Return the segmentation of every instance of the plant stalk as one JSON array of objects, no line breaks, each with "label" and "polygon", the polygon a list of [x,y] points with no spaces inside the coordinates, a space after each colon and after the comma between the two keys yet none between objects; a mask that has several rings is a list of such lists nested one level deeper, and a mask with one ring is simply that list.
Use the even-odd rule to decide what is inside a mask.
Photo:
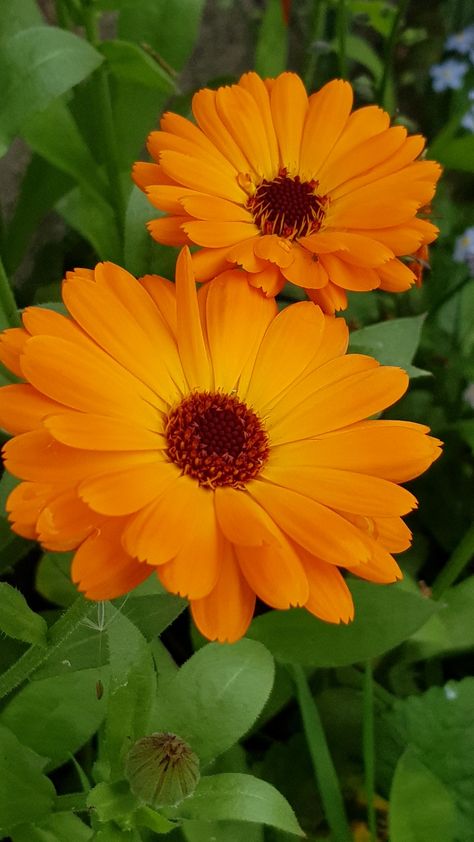
[{"label": "plant stalk", "polygon": [[341,78],[347,79],[348,75],[347,64],[347,51],[346,47],[347,31],[347,15],[346,0],[339,0],[337,14],[337,34],[339,58],[339,65]]},{"label": "plant stalk", "polygon": [[474,524],[466,532],[432,585],[432,595],[434,599],[439,600],[445,592],[458,578],[474,556]]},{"label": "plant stalk", "polygon": [[376,817],[374,801],[375,791],[375,751],[374,728],[374,693],[373,670],[371,661],[367,661],[365,667],[363,695],[363,752],[365,783],[365,787],[367,802],[367,815],[370,838],[371,842],[377,842]]},{"label": "plant stalk", "polygon": [[396,43],[399,31],[405,17],[410,0],[399,0],[391,31],[388,38],[385,53],[384,67],[378,93],[378,99],[379,103],[382,107],[386,107],[386,101],[388,85],[392,76],[392,70]]},{"label": "plant stalk", "polygon": [[0,308],[4,316],[5,320],[10,327],[17,327],[21,326],[21,321],[17,306],[6,272],[2,259],[0,258]]}]

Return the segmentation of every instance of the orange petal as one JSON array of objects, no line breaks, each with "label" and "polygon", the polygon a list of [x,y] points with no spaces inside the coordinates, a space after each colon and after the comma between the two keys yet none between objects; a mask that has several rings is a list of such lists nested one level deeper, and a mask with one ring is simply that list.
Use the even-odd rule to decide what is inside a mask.
[{"label": "orange petal", "polygon": [[350,573],[366,580],[382,584],[394,583],[404,577],[396,561],[382,546],[369,538],[367,539],[370,543],[372,548],[372,555],[368,562],[351,568]]},{"label": "orange petal", "polygon": [[[395,159],[395,154],[405,143],[407,136],[407,130],[401,126],[396,126],[363,141],[357,146],[349,150],[345,156],[339,157],[335,163],[326,165],[320,172],[321,190],[324,195],[331,191],[331,196],[338,195],[337,188],[345,185],[356,177],[363,174],[369,181],[373,172],[377,178],[377,167],[383,162],[394,168],[390,171],[394,171],[400,167]],[[411,148],[409,162],[423,149],[423,139],[421,138],[411,157]]]},{"label": "orange petal", "polygon": [[45,427],[57,441],[75,448],[90,450],[92,443],[95,450],[114,451],[126,450],[130,451],[151,450],[155,451],[164,449],[166,445],[163,435],[163,424],[161,418],[157,415],[156,429],[152,431],[124,418],[114,418],[91,413],[65,412],[63,407],[63,413],[49,415],[44,422]]},{"label": "orange petal", "polygon": [[399,553],[409,548],[411,544],[412,534],[410,530],[401,518],[378,518],[374,520],[375,530],[376,541],[391,553],[394,552]]},{"label": "orange petal", "polygon": [[200,220],[212,220],[217,226],[221,222],[248,222],[253,223],[253,219],[252,215],[243,205],[215,196],[211,196],[194,193],[190,195],[186,196],[182,199],[181,204],[189,215]]},{"label": "orange petal", "polygon": [[276,174],[270,148],[268,147],[265,126],[258,105],[250,93],[239,85],[220,87],[216,93],[216,103],[217,111],[221,119],[250,164],[253,171],[263,178],[271,180]]},{"label": "orange petal", "polygon": [[102,525],[103,518],[90,510],[77,496],[75,490],[67,489],[48,502],[39,514],[36,526],[38,539],[45,548],[55,551],[69,551],[78,547],[91,533],[95,529]]},{"label": "orange petal", "polygon": [[225,169],[210,164],[206,161],[199,158],[172,151],[164,151],[161,155],[161,164],[166,174],[177,182],[182,184],[186,187],[191,188],[201,193],[209,193],[244,205],[247,197],[237,180],[228,174]]},{"label": "orange petal", "polygon": [[[165,112],[161,118],[160,123],[161,128],[165,131],[186,139],[199,148],[214,154],[220,154],[217,148],[201,129],[189,120],[182,116],[171,112]],[[227,160],[227,156],[220,156]]]},{"label": "orange petal", "polygon": [[62,405],[49,399],[28,384],[16,384],[2,387],[0,405],[0,426],[12,434],[27,432],[41,426],[43,420],[46,416],[64,409]]},{"label": "orange petal", "polygon": [[120,541],[123,524],[122,519],[107,521],[84,542],[77,551],[72,562],[71,575],[74,582],[87,598],[99,601],[113,599],[129,592],[148,577],[151,572],[151,568],[132,559],[122,548]]},{"label": "orange petal", "polygon": [[377,269],[381,281],[380,288],[389,292],[398,292],[407,290],[415,283],[416,279],[415,275],[409,267],[397,259],[393,259],[383,266]]},{"label": "orange petal", "polygon": [[[87,336],[81,328],[72,321],[72,319],[52,310],[39,307],[28,307],[23,312],[22,316],[25,327],[32,336],[49,336],[64,339],[79,344],[83,347],[90,347],[90,343]],[[86,277],[82,274],[82,270],[67,273],[67,278],[83,281],[93,282],[94,278]]]},{"label": "orange petal", "polygon": [[323,312],[332,315],[338,311],[346,309],[348,303],[346,293],[347,292],[329,281],[326,286],[320,289],[315,290],[307,289],[305,290],[310,299],[316,304],[320,306]]},{"label": "orange petal", "polygon": [[304,607],[317,617],[331,623],[349,623],[354,618],[354,608],[351,593],[341,573],[335,566],[326,564],[301,548],[299,554],[302,563],[309,583],[310,595]]},{"label": "orange petal", "polygon": [[223,542],[223,547],[221,552],[219,576],[213,590],[205,597],[191,601],[191,611],[195,624],[203,635],[211,640],[233,643],[244,635],[252,619],[255,603],[255,595],[241,573],[232,546],[227,542]]},{"label": "orange petal", "polygon": [[[133,180],[138,187],[144,191],[150,185],[163,183],[163,176],[164,174],[161,166],[157,163],[137,162],[132,166],[132,176]],[[165,183],[168,183],[169,179],[165,176]]]},{"label": "orange petal", "polygon": [[386,130],[389,126],[390,122],[390,118],[387,113],[377,106],[366,106],[355,111],[349,116],[342,132],[337,142],[329,153],[327,159],[327,164],[332,166],[336,161],[341,159],[346,155],[348,151],[357,147],[360,143],[369,138]]},{"label": "orange petal", "polygon": [[186,248],[180,252],[176,266],[177,336],[179,352],[184,372],[190,388],[210,389],[212,380],[212,374],[206,348],[199,312],[195,282],[191,257],[188,249]]},{"label": "orange petal", "polygon": [[182,227],[183,223],[189,221],[189,215],[184,216],[171,216],[152,220],[147,223],[147,227],[152,237],[158,242],[164,245],[175,246],[180,246],[189,242],[189,239]]},{"label": "orange petal", "polygon": [[215,247],[220,248],[233,245],[258,234],[258,229],[253,222],[249,222],[210,220],[196,220],[183,223],[183,229],[189,237],[190,240],[198,245],[206,247]]},{"label": "orange petal", "polygon": [[250,164],[239,146],[218,115],[216,105],[216,91],[208,89],[202,89],[193,96],[192,103],[192,110],[197,122],[205,135],[209,138],[221,153],[235,168],[237,172],[249,172]]},{"label": "orange petal", "polygon": [[175,284],[160,276],[156,275],[145,275],[138,280],[155,304],[165,324],[169,329],[172,336],[176,338],[177,326],[176,301],[176,291]]},{"label": "orange petal", "polygon": [[[348,263],[369,268],[379,266],[392,258],[394,252],[372,237],[351,232],[333,232],[325,231],[300,239],[300,244],[315,254],[320,254],[321,241],[323,241],[322,253],[339,252],[338,257]],[[333,247],[329,248],[332,241]]]},{"label": "orange petal", "polygon": [[15,487],[8,496],[6,503],[6,509],[12,530],[16,533],[28,539],[37,540],[36,522],[41,511],[47,503],[61,492],[63,488],[50,484],[23,482]]},{"label": "orange petal", "polygon": [[273,522],[262,508],[245,492],[229,487],[218,487],[215,492],[215,501],[216,513],[219,525],[226,539],[235,545],[250,546],[275,545],[277,541]]},{"label": "orange petal", "polygon": [[251,286],[262,290],[267,297],[274,297],[282,290],[285,284],[285,279],[279,268],[273,264],[268,264],[263,271],[248,273],[248,281]]},{"label": "orange petal", "polygon": [[272,172],[272,177],[278,173],[279,167],[279,158],[278,143],[273,123],[268,90],[263,81],[255,72],[249,72],[240,77],[239,85],[250,93],[257,104],[265,129],[268,152],[270,156]]},{"label": "orange petal", "polygon": [[161,495],[176,480],[177,472],[176,466],[168,462],[158,459],[147,464],[128,467],[124,469],[93,476],[83,480],[78,489],[79,496],[95,511],[104,515],[119,516],[133,513],[146,506]]},{"label": "orange petal", "polygon": [[[413,161],[421,153],[425,142],[423,136],[415,135],[406,138],[397,150],[376,165],[370,166],[342,183],[331,191],[331,198],[335,200],[344,196],[357,189],[376,181],[384,176],[400,171]],[[361,151],[365,145],[375,145],[378,138],[361,145],[360,154],[367,160],[367,155]],[[358,148],[349,152],[349,156],[357,156],[359,152]],[[338,160],[335,165],[335,170],[344,162]],[[370,152],[369,154],[369,165],[370,163]],[[394,127],[400,129],[403,127]]]},{"label": "orange petal", "polygon": [[309,594],[308,584],[304,569],[297,553],[290,543],[280,530],[276,529],[278,536],[278,543],[271,546],[266,544],[260,547],[254,547],[238,545],[235,549],[241,570],[252,590],[267,604],[274,608],[282,609],[305,604]]},{"label": "orange petal", "polygon": [[226,158],[220,154],[218,150],[211,144],[207,146],[199,145],[199,149],[196,150],[196,143],[194,139],[185,138],[172,132],[162,131],[152,131],[149,135],[147,141],[147,147],[150,154],[155,160],[161,162],[161,156],[164,151],[173,151],[194,157],[197,151],[200,157],[203,161],[225,173],[227,177],[233,177],[235,174],[235,170]]},{"label": "orange petal", "polygon": [[180,201],[187,196],[194,195],[194,191],[185,187],[173,185],[158,185],[154,184],[146,187],[146,195],[153,206],[162,211],[174,215],[179,216],[183,216],[183,206]]},{"label": "orange petal", "polygon": [[249,286],[246,274],[236,270],[230,270],[220,275],[209,283],[206,307],[207,333],[214,376],[215,386],[229,392],[236,388],[239,378],[249,357],[253,360],[267,328],[276,314],[275,300],[266,298],[261,292]]},{"label": "orange petal", "polygon": [[0,361],[11,371],[18,377],[23,378],[23,374],[20,364],[20,356],[22,352],[29,335],[23,328],[12,328],[4,331],[0,334]]},{"label": "orange petal", "polygon": [[319,289],[325,286],[328,282],[328,275],[325,268],[316,256],[298,244],[294,244],[292,250],[294,257],[293,262],[288,266],[283,268],[282,272],[287,280],[298,286],[313,289]]},{"label": "orange petal", "polygon": [[302,134],[308,108],[308,98],[303,83],[296,74],[286,72],[279,75],[275,80],[271,91],[270,98],[272,115],[279,146],[281,164],[291,176],[299,173],[300,157],[300,149]]},{"label": "orange petal", "polygon": [[334,80],[323,86],[316,94],[310,96],[308,109],[301,142],[300,162],[300,173],[302,180],[310,180],[317,177],[327,157],[337,142],[347,122],[352,106],[353,95],[350,84],[342,80]]},{"label": "orange petal", "polygon": [[202,248],[192,254],[193,269],[197,283],[209,280],[229,268],[229,264],[230,260],[228,247],[212,248],[206,249]]},{"label": "orange petal", "polygon": [[290,241],[275,234],[273,235],[267,235],[259,237],[254,243],[254,249],[255,255],[263,260],[268,260],[282,268],[290,265],[294,259],[294,255],[292,245]]},{"label": "orange petal", "polygon": [[325,254],[321,256],[320,260],[328,276],[332,283],[344,289],[358,291],[365,291],[374,289],[381,285],[378,270],[352,265],[345,261],[345,252],[341,252],[340,257],[333,254]]}]

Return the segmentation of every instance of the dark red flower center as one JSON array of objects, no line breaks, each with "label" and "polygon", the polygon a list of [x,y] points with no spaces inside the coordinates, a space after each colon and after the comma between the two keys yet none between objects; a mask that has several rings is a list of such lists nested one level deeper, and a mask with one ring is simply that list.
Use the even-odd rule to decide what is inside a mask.
[{"label": "dark red flower center", "polygon": [[200,485],[211,487],[230,485],[242,489],[246,483],[257,476],[268,458],[269,452],[268,437],[258,416],[235,396],[217,392],[197,392],[189,395],[169,414],[165,430],[168,446],[168,455],[185,473],[197,480]]},{"label": "dark red flower center", "polygon": [[316,190],[318,186],[318,181],[301,181],[299,176],[292,177],[288,176],[286,169],[282,169],[277,177],[270,181],[262,180],[255,193],[247,202],[247,206],[252,213],[255,221],[263,234],[275,234],[291,239],[308,235],[317,231],[321,228],[329,201],[328,197],[317,194]]}]

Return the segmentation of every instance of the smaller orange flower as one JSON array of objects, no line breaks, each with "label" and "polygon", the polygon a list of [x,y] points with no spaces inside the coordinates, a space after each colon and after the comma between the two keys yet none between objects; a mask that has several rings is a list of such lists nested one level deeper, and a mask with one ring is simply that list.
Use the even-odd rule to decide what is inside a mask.
[{"label": "smaller orange flower", "polygon": [[197,281],[206,281],[235,265],[247,271],[250,284],[273,297],[288,281],[306,289],[308,296],[329,314],[347,307],[347,291],[366,291],[378,288],[392,292],[406,291],[416,280],[416,273],[402,259],[435,240],[438,230],[422,212],[432,199],[441,170],[438,163],[421,159],[425,141],[421,135],[408,136],[404,126],[390,126],[389,114],[373,105],[352,112],[353,94],[350,83],[336,79],[308,97],[300,78],[291,72],[264,81],[255,73],[246,73],[236,85],[195,93],[192,106],[197,125],[171,112],[163,115],[160,131],[151,132],[147,145],[155,163],[136,163],[132,174],[136,183],[164,215],[148,223],[151,235],[159,242],[171,245],[194,244],[200,247],[193,257]]}]

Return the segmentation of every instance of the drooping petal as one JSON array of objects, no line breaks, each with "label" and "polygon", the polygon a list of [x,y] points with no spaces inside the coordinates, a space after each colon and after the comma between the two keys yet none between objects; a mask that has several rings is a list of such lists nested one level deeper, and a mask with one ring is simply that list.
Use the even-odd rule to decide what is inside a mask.
[{"label": "drooping petal", "polygon": [[341,573],[334,565],[326,564],[300,547],[298,552],[309,583],[309,598],[305,604],[305,608],[320,619],[333,623],[348,623],[354,618],[354,607],[351,594]]},{"label": "drooping petal", "polygon": [[147,578],[152,573],[152,568],[131,558],[123,549],[120,542],[123,524],[118,518],[103,523],[79,548],[76,552],[72,563],[71,574],[80,591],[84,593],[87,598],[94,600],[106,600],[113,599],[127,593]]},{"label": "drooping petal", "polygon": [[286,537],[278,529],[278,543],[271,546],[266,544],[260,547],[237,545],[235,549],[240,568],[248,583],[257,596],[273,608],[285,609],[291,606],[304,605],[309,595],[308,581],[305,572],[298,555]]},{"label": "drooping petal", "polygon": [[211,388],[211,370],[204,339],[197,300],[196,288],[191,257],[188,249],[183,249],[178,258],[176,266],[177,335],[179,353],[186,378],[190,388]]}]

